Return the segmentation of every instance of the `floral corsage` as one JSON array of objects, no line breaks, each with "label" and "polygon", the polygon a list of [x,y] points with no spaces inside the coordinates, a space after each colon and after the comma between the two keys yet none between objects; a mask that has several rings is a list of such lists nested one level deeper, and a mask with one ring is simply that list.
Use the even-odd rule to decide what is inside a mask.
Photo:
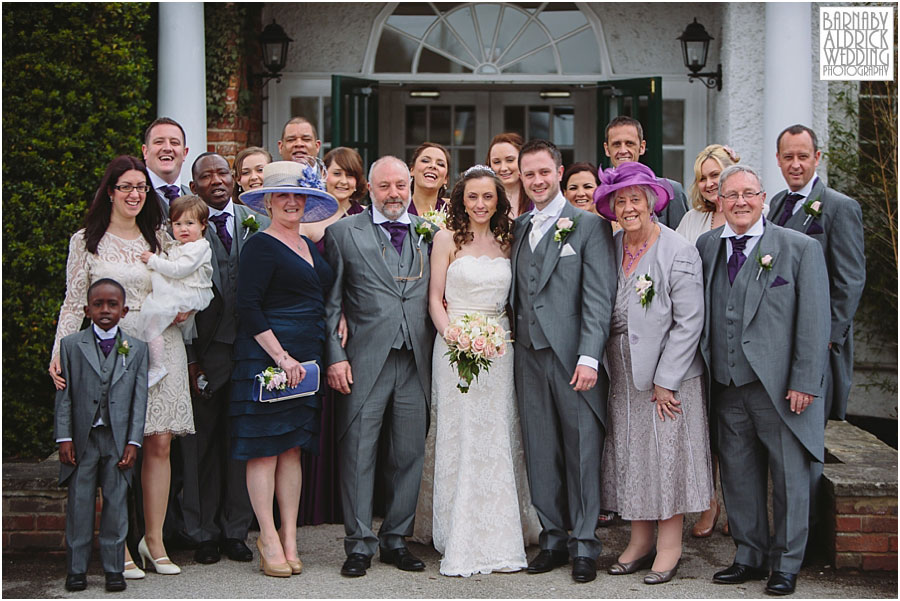
[{"label": "floral corsage", "polygon": [[257,232],[259,229],[259,224],[254,215],[250,214],[241,222],[242,226],[245,228],[242,239],[245,241],[250,232]]},{"label": "floral corsage", "polygon": [[807,215],[803,223],[805,227],[811,218],[816,218],[820,217],[822,212],[821,207],[822,203],[818,200],[813,201],[809,199],[803,206],[803,210]]},{"label": "floral corsage", "polygon": [[419,236],[420,244],[423,239],[427,244],[431,244],[434,235],[438,228],[438,226],[433,225],[428,221],[421,221],[414,227],[415,231]]},{"label": "floral corsage", "polygon": [[436,209],[425,212],[422,216],[422,218],[430,222],[441,229],[446,229],[447,214],[443,207],[441,210]]},{"label": "floral corsage", "polygon": [[270,366],[260,373],[256,375],[256,379],[265,387],[267,391],[283,391],[287,386],[288,379],[286,373],[280,368]]},{"label": "floral corsage", "polygon": [[118,342],[116,348],[117,354],[122,355],[122,360],[123,368],[125,365],[125,359],[130,351],[130,347],[127,340],[122,340]]},{"label": "floral corsage", "polygon": [[756,258],[759,268],[756,278],[757,282],[763,270],[770,271],[774,264],[774,258],[770,254],[762,255],[757,254],[757,258]]},{"label": "floral corsage", "polygon": [[554,241],[558,242],[560,249],[562,244],[566,239],[574,230],[576,226],[576,222],[566,217],[562,217],[557,220],[555,227],[557,228],[553,238]]},{"label": "floral corsage", "polygon": [[640,275],[636,280],[635,289],[638,295],[641,306],[645,308],[649,305],[655,295],[655,291],[652,280],[649,273],[648,274]]}]

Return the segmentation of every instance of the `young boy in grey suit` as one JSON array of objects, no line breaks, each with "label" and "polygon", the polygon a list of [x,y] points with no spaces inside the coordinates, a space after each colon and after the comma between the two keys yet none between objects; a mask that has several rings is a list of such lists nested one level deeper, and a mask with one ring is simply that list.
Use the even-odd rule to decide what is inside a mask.
[{"label": "young boy in grey suit", "polygon": [[100,552],[108,591],[122,591],[127,587],[123,575],[125,542],[127,527],[126,493],[143,433],[148,389],[147,384],[148,344],[122,332],[117,323],[128,313],[124,288],[115,280],[104,278],[93,283],[88,290],[85,314],[93,323],[90,327],[62,339],[60,349],[62,375],[66,383],[65,388],[57,392],[55,403],[55,439],[59,445],[60,485],[69,485],[66,515],[67,591],[81,591],[87,587],[86,572],[91,557],[96,491],[98,484],[102,489],[103,502],[99,534]]}]

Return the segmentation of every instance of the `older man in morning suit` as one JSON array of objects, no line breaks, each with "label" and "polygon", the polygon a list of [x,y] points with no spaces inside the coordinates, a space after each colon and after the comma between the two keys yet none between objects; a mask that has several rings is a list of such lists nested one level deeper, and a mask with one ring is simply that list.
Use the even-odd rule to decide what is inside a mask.
[{"label": "older man in morning suit", "polygon": [[596,561],[601,545],[594,532],[600,509],[600,459],[604,438],[608,377],[598,363],[608,337],[617,280],[610,223],[571,206],[558,190],[563,172],[559,150],[547,140],[531,140],[520,150],[519,159],[520,174],[526,193],[536,208],[516,220],[512,253],[512,281],[509,301],[515,314],[515,377],[532,501],[541,521],[540,552],[527,567],[530,573],[547,572],[573,558],[572,576],[576,582],[588,582],[596,578]]},{"label": "older man in morning suit", "polygon": [[[722,584],[738,584],[770,575],[765,592],[782,595],[794,593],[808,534],[810,464],[824,461],[823,390],[829,316],[825,262],[820,246],[809,238],[765,220],[761,215],[765,198],[756,173],[746,166],[733,165],[721,173],[718,189],[727,224],[699,237],[697,244],[703,263],[706,315],[700,348],[712,379],[710,401],[712,418],[717,425],[722,487],[732,535],[737,548],[732,566],[715,574],[713,581]],[[770,541],[767,510],[767,475],[772,471],[774,534]]]},{"label": "older man in morning suit", "polygon": [[[424,570],[424,563],[407,550],[404,538],[411,535],[422,471],[431,389],[431,359],[435,334],[427,308],[429,278],[428,241],[415,230],[424,220],[406,213],[410,200],[409,169],[398,157],[380,157],[370,169],[368,186],[372,200],[370,210],[335,222],[325,231],[325,256],[335,272],[335,283],[326,300],[328,384],[339,393],[336,414],[342,502],[346,536],[344,542],[347,557],[340,572],[347,577],[364,576],[376,549],[380,549],[380,560],[407,571]],[[389,443],[386,478],[390,481],[385,518],[377,537],[371,529],[376,457],[379,438],[384,427]],[[349,337],[344,349],[337,333],[342,313],[346,316]]]}]

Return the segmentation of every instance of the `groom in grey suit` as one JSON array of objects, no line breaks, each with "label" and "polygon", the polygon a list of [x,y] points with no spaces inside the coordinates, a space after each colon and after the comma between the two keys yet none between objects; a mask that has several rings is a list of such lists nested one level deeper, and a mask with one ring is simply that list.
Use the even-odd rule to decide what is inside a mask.
[{"label": "groom in grey suit", "polygon": [[530,140],[519,153],[520,178],[535,209],[515,220],[510,303],[515,315],[515,378],[525,447],[526,463],[532,499],[541,521],[540,552],[529,564],[529,573],[544,573],[573,559],[572,573],[574,581],[587,582],[596,578],[596,562],[601,546],[594,532],[600,509],[600,461],[604,438],[609,377],[598,364],[608,337],[617,280],[610,224],[598,217],[570,206],[558,189],[563,172],[560,151],[547,140]]},{"label": "groom in grey suit", "polygon": [[[793,594],[808,535],[809,485],[811,463],[824,461],[824,405],[822,397],[830,318],[825,261],[819,244],[805,236],[767,221],[761,216],[765,197],[757,174],[747,166],[733,165],[721,173],[718,189],[727,224],[701,236],[696,243],[703,263],[706,319],[700,347],[712,380],[710,391],[711,418],[717,425],[722,488],[732,536],[737,548],[733,564],[712,577],[717,584],[738,584],[769,576],[766,593],[782,595]],[[774,535],[770,540],[767,510],[767,479],[772,472]]]},{"label": "groom in grey suit", "polygon": [[[425,221],[407,213],[410,198],[408,166],[396,157],[388,156],[378,159],[370,168],[368,185],[372,202],[370,210],[334,223],[325,231],[325,256],[335,273],[335,282],[326,300],[328,385],[339,393],[336,411],[341,496],[346,535],[344,544],[347,558],[340,572],[347,577],[364,576],[377,547],[383,562],[395,564],[400,570],[417,571],[424,569],[424,563],[407,551],[404,538],[411,535],[423,465],[425,440],[430,399],[432,350],[435,334],[427,309],[429,274],[428,246],[430,238],[415,231]],[[372,512],[377,448],[383,428],[390,444],[386,473],[389,486],[385,518],[377,537],[372,530]],[[342,312],[347,321],[348,341],[344,349],[337,334]]]}]

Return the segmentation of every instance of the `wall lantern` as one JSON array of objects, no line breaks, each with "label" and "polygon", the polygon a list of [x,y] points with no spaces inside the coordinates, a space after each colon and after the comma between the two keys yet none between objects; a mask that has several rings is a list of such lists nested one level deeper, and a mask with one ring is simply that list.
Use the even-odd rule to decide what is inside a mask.
[{"label": "wall lantern", "polygon": [[684,64],[691,71],[688,75],[690,80],[699,79],[710,89],[715,88],[720,92],[722,88],[722,67],[720,62],[715,72],[700,73],[706,65],[710,40],[713,39],[695,17],[692,23],[688,24],[683,33],[677,39],[681,41]]},{"label": "wall lantern", "polygon": [[264,28],[258,38],[262,54],[262,61],[267,73],[261,74],[251,73],[251,80],[259,82],[260,87],[264,86],[269,80],[274,79],[280,83],[282,75],[281,71],[287,63],[287,54],[289,43],[293,41],[274,20]]}]

